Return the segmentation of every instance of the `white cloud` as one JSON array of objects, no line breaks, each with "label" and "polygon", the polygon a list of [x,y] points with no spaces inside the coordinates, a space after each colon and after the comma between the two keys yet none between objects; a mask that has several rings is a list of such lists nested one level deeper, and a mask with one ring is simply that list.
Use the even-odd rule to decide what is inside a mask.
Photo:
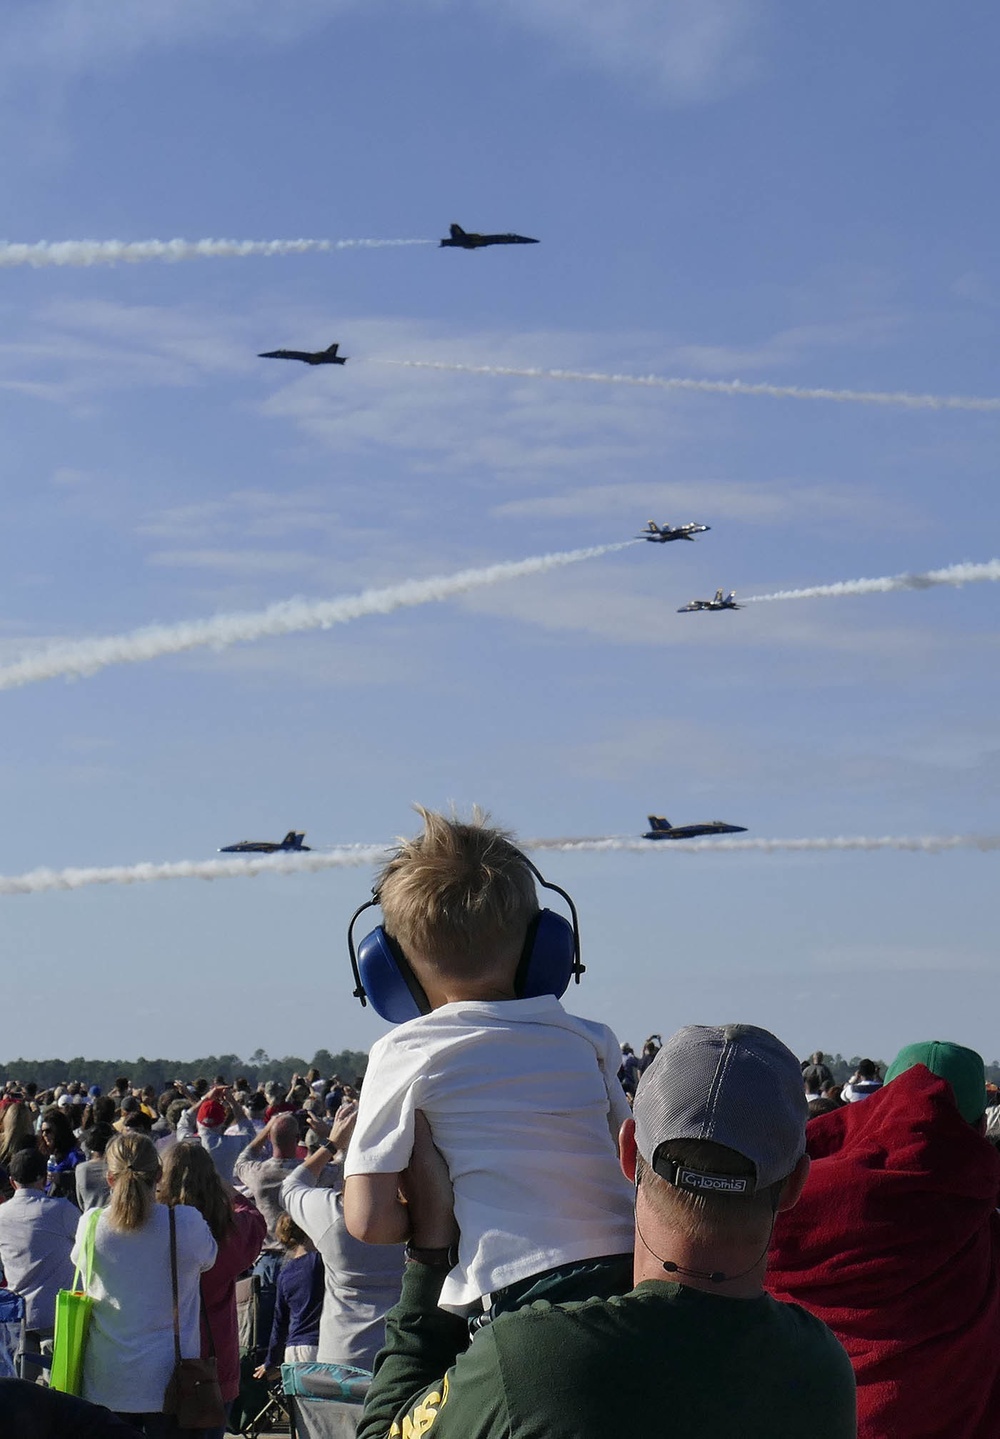
[{"label": "white cloud", "polygon": [[260,540],[285,538],[294,534],[326,534],[344,531],[343,521],[327,495],[311,489],[272,491],[258,490],[236,490],[221,498],[168,507],[149,514],[136,528],[140,535],[190,546],[221,540]]},{"label": "white cloud", "polygon": [[147,562],[154,566],[166,568],[189,568],[209,570],[229,576],[248,577],[270,574],[302,573],[311,570],[316,563],[315,556],[301,551],[259,550],[190,549],[158,551],[150,555]]},{"label": "white cloud", "polygon": [[81,397],[118,389],[191,386],[206,374],[243,373],[251,371],[255,362],[251,343],[239,337],[248,327],[186,307],[129,306],[107,301],[63,301],[42,307],[24,326],[31,339],[7,338],[0,345],[0,387],[61,403],[74,403]]},{"label": "white cloud", "polygon": [[0,51],[21,70],[46,69],[65,74],[79,74],[127,62],[148,49],[169,49],[224,41],[230,45],[239,37],[271,43],[288,43],[327,21],[354,0],[295,0],[294,5],[275,4],[272,0],[168,0],[68,0],[17,0],[7,5],[0,31]]},{"label": "white cloud", "polygon": [[[551,42],[556,53],[570,62],[643,87],[675,103],[704,102],[747,82],[757,73],[761,33],[771,5],[765,0],[585,0],[476,0],[477,9]],[[0,25],[0,72],[10,85],[39,70],[69,77],[123,65],[147,51],[240,44],[292,44],[333,23],[342,12],[360,9],[360,0],[298,0],[284,4],[269,0],[71,0],[8,0]],[[470,0],[423,0],[429,11],[471,10]],[[391,21],[393,0],[368,4],[374,26]],[[394,0],[396,7],[413,0]]]},{"label": "white cloud", "polygon": [[762,0],[605,0],[499,0],[490,0],[490,10],[500,9],[531,30],[543,34],[589,68],[605,71],[632,84],[638,81],[677,103],[703,102],[744,83],[757,75],[760,34],[768,7]]},{"label": "white cloud", "polygon": [[[588,635],[616,645],[662,649],[695,647],[707,653],[727,648],[736,664],[759,665],[765,652],[776,674],[783,664],[805,677],[804,664],[811,663],[810,683],[851,685],[870,674],[874,663],[883,675],[924,675],[961,650],[980,651],[985,642],[995,648],[996,638],[927,627],[926,616],[915,616],[913,627],[878,620],[879,597],[840,601],[834,614],[826,601],[752,607],[735,614],[678,614],[678,607],[693,596],[709,597],[715,584],[670,577],[652,582],[631,554],[600,561],[583,572],[535,577],[513,586],[464,597],[459,603],[467,611],[514,619],[550,634]],[[732,576],[718,574],[718,583],[728,587]],[[744,594],[754,588],[751,580],[743,588]]]},{"label": "white cloud", "polygon": [[[829,487],[790,480],[765,484],[707,479],[679,481],[629,481],[568,489],[557,493],[503,502],[493,508],[493,515],[510,518],[540,518],[617,517],[637,516],[635,523],[642,523],[647,516],[656,516],[659,522],[681,523],[691,519],[709,523],[723,518],[759,524],[809,520],[848,520],[856,531],[860,515],[872,530],[886,518],[888,508],[860,489],[849,485]],[[891,511],[898,522],[898,505]]]}]

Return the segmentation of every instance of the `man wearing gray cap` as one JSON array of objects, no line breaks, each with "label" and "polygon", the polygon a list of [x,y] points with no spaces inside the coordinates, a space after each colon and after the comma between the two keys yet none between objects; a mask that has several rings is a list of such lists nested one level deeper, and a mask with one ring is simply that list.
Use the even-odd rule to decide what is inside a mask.
[{"label": "man wearing gray cap", "polygon": [[[388,1315],[386,1337],[358,1433],[359,1439],[431,1434],[436,1439],[603,1439],[625,1430],[656,1435],[679,1427],[687,1433],[757,1439],[855,1439],[855,1380],[846,1354],[827,1327],[796,1305],[776,1302],[762,1290],[768,1247],[777,1214],[796,1204],[810,1166],[805,1151],[806,1106],[799,1062],[771,1033],[751,1026],[722,1027],[688,1026],[669,1039],[640,1080],[632,1119],[625,1120],[619,1136],[620,1166],[636,1187],[634,1289],[618,1298],[552,1305],[541,1301],[502,1316],[477,1332],[470,1346],[464,1321],[436,1306],[456,1237],[447,1171],[426,1125],[418,1126],[413,1158],[405,1179],[413,1228],[401,1301]],[[571,1206],[573,1175],[561,1175]]]}]

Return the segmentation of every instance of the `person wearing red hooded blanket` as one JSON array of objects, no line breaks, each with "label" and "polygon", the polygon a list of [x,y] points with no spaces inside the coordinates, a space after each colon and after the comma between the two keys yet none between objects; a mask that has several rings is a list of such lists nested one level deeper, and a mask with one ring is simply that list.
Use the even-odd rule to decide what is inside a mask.
[{"label": "person wearing red hooded blanket", "polygon": [[1000,1422],[1000,1154],[984,1136],[985,1074],[981,1056],[952,1042],[931,1041],[907,1046],[890,1066],[884,1087],[863,1101],[812,1119],[806,1130],[812,1168],[799,1205],[778,1215],[766,1286],[778,1300],[796,1302],[827,1323],[850,1355],[857,1381],[858,1439],[998,1439]]}]

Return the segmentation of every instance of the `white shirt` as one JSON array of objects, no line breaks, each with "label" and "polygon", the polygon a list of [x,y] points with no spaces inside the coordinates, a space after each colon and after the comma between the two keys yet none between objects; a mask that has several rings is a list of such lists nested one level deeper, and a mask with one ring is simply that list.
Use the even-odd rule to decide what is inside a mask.
[{"label": "white shirt", "polygon": [[[97,1223],[94,1244],[94,1267],[87,1291],[94,1300],[86,1344],[82,1398],[120,1412],[141,1413],[161,1411],[166,1386],[175,1366],[168,1208],[156,1202],[146,1226],[136,1231],[114,1230],[103,1211]],[[197,1357],[200,1353],[200,1275],[214,1264],[218,1247],[202,1215],[192,1207],[181,1205],[175,1207],[181,1357]],[[82,1244],[92,1214],[81,1215],[72,1256],[74,1263],[82,1258]]]},{"label": "white shirt", "polygon": [[70,1289],[73,1282],[73,1265],[70,1260],[70,1253],[80,1214],[75,1205],[63,1198],[49,1197],[30,1187],[16,1189],[12,1198],[0,1206],[0,1260],[7,1287],[25,1297],[27,1329],[51,1333],[54,1323],[55,1296],[59,1289]]},{"label": "white shirt", "polygon": [[357,1124],[345,1165],[345,1175],[402,1172],[412,1152],[415,1110],[422,1110],[448,1166],[455,1195],[455,1214],[461,1232],[458,1263],[445,1279],[440,1304],[455,1312],[513,1282],[573,1261],[631,1252],[634,1240],[632,1189],[618,1168],[617,1132],[630,1110],[616,1075],[621,1055],[616,1037],[606,1026],[569,1015],[553,995],[521,1000],[454,1002],[396,1027],[373,1045],[361,1094]]}]

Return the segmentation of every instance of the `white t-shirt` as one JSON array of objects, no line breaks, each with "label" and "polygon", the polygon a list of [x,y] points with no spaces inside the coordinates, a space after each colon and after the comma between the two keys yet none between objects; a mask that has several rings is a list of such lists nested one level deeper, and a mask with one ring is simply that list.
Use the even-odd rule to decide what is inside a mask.
[{"label": "white t-shirt", "polygon": [[[111,1228],[103,1211],[95,1231],[93,1272],[87,1292],[94,1298],[85,1353],[82,1398],[120,1412],[141,1413],[162,1411],[165,1389],[175,1365],[172,1314],[172,1295],[168,1207],[156,1202],[148,1223],[140,1230],[122,1231]],[[180,1346],[182,1358],[200,1355],[200,1275],[214,1264],[218,1247],[201,1213],[188,1205],[174,1207],[177,1253]],[[79,1263],[82,1242],[92,1217],[90,1211],[80,1217],[72,1259]]]},{"label": "white t-shirt", "polygon": [[451,1003],[396,1027],[373,1045],[361,1094],[358,1120],[345,1165],[345,1175],[402,1172],[412,1152],[415,1110],[423,1111],[451,1173],[460,1238],[458,1263],[445,1279],[440,1304],[456,1312],[510,1283],[574,1261],[630,1252],[633,1245],[632,1190],[618,1166],[616,1141],[619,1127],[631,1112],[616,1076],[621,1054],[615,1035],[606,1026],[569,1015],[553,995],[512,1001]]}]

